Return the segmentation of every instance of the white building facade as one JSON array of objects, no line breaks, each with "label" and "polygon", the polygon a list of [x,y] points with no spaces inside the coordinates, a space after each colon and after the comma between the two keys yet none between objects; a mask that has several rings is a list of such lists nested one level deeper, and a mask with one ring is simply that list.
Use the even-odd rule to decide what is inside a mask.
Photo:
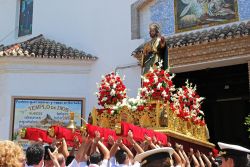
[{"label": "white building facade", "polygon": [[11,98],[14,96],[62,97],[86,98],[85,114],[85,118],[93,107],[97,107],[97,99],[94,93],[97,91],[96,82],[101,82],[101,76],[113,71],[117,68],[117,71],[121,76],[126,75],[125,85],[130,89],[129,96],[133,97],[137,95],[137,89],[140,84],[140,67],[136,66],[131,68],[123,69],[118,68],[124,66],[137,64],[135,59],[130,55],[134,48],[138,46],[142,41],[138,40],[134,41],[131,40],[131,32],[130,27],[131,23],[130,6],[133,1],[118,1],[114,0],[106,1],[95,1],[91,0],[83,1],[79,0],[75,1],[56,0],[52,1],[43,1],[33,0],[33,13],[32,34],[17,38],[18,30],[19,10],[20,0],[0,0],[0,19],[1,23],[0,30],[0,43],[5,46],[27,40],[40,34],[44,34],[44,37],[88,53],[89,53],[99,58],[94,61],[89,61],[50,59],[31,58],[27,59],[18,57],[5,57],[0,60],[1,72],[0,76],[1,80],[0,125],[3,129],[0,133],[0,139],[7,139],[11,138],[11,132],[13,115]]}]

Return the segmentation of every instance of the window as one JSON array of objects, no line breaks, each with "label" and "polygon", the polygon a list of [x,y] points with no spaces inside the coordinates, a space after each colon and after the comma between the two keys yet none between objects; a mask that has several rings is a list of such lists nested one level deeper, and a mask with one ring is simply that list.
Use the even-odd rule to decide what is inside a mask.
[{"label": "window", "polygon": [[20,0],[20,5],[19,22],[19,26],[18,37],[21,37],[27,35],[32,34],[32,26],[33,10],[33,0]]}]

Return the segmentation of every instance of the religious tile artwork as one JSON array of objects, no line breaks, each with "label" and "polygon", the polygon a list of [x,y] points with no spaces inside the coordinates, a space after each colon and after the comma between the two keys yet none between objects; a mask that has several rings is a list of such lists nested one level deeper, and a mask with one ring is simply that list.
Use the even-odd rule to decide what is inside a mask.
[{"label": "religious tile artwork", "polygon": [[204,28],[216,25],[237,21],[239,20],[238,13],[238,0],[175,0],[175,30],[176,32],[180,32],[192,30],[202,28]]},{"label": "religious tile artwork", "polygon": [[19,22],[19,26],[18,37],[21,37],[27,35],[32,34],[32,25],[33,9],[33,0],[21,0],[20,3],[20,7]]},{"label": "religious tile artwork", "polygon": [[170,35],[174,34],[174,15],[173,10],[169,10],[174,8],[174,2],[171,0],[159,0],[155,2],[155,4],[150,7],[151,19],[152,22],[157,23],[160,25],[161,29],[161,33],[165,35]]}]

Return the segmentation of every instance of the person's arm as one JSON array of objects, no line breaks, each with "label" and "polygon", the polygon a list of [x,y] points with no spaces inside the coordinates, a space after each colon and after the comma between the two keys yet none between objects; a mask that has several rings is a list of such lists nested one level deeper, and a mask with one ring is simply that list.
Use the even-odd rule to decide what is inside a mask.
[{"label": "person's arm", "polygon": [[104,157],[102,158],[108,160],[110,157],[110,153],[106,146],[101,142],[99,140],[98,145],[98,147],[103,155]]},{"label": "person's arm", "polygon": [[48,152],[51,159],[54,165],[54,167],[60,167],[59,163],[57,159],[57,156],[56,156],[58,153],[58,149],[56,146],[56,148],[53,153],[52,153],[50,149],[48,149]]},{"label": "person's arm", "polygon": [[200,150],[197,150],[196,155],[197,158],[199,162],[200,166],[201,167],[205,167],[205,165],[201,157],[201,155],[199,151]]},{"label": "person's arm", "polygon": [[210,161],[212,163],[212,167],[214,163],[216,165],[219,166],[218,162],[216,162],[214,156],[213,158],[213,153],[211,152],[209,152],[209,156],[208,157]]},{"label": "person's arm", "polygon": [[[110,157],[114,157],[116,153],[117,149],[118,151],[118,147],[119,147],[117,142],[115,142],[112,146],[110,150]],[[118,138],[118,140],[119,140],[119,139]],[[121,140],[121,139],[120,138],[120,140]]]},{"label": "person's arm", "polygon": [[74,144],[72,148],[69,153],[69,156],[73,157],[75,154],[76,149],[78,149],[80,144],[78,139],[76,136],[74,139]]},{"label": "person's arm", "polygon": [[131,159],[131,161],[134,157],[133,154],[127,146],[126,146],[122,143],[122,139],[121,141],[118,141],[118,144],[120,148],[126,152],[127,152],[129,159]]},{"label": "person's arm", "polygon": [[182,146],[176,143],[176,146],[175,146],[177,154],[180,156],[182,163],[181,162],[182,165],[180,166],[185,167],[186,165],[186,160],[182,153],[181,148],[180,150],[181,147]]},{"label": "person's arm", "polygon": [[84,153],[85,155],[87,151],[86,148],[87,150],[87,145],[91,146],[92,142],[91,144],[90,141],[92,139],[88,139],[86,135],[88,135],[84,133],[82,136],[82,142],[75,156],[76,161],[79,162],[83,159],[84,155]]},{"label": "person's arm", "polygon": [[159,34],[160,42],[160,48],[165,48],[166,46],[166,42],[164,37]]},{"label": "person's arm", "polygon": [[212,167],[212,164],[208,158],[205,154],[201,153],[201,156],[205,162],[207,167]]},{"label": "person's arm", "polygon": [[151,149],[156,149],[157,148],[153,142],[151,137],[150,137],[146,135],[144,137],[146,140]]},{"label": "person's arm", "polygon": [[109,135],[108,138],[108,146],[110,147],[107,147],[111,149],[111,147],[115,144],[115,140],[114,140],[113,136]]},{"label": "person's arm", "polygon": [[190,167],[190,162],[188,157],[185,151],[184,150],[182,145],[181,144],[180,150],[182,154],[185,159],[186,163],[186,167]]},{"label": "person's arm", "polygon": [[194,164],[194,167],[200,167],[199,163],[196,157],[195,156],[192,148],[190,148],[190,155],[192,160]]},{"label": "person's arm", "polygon": [[62,142],[61,146],[58,150],[59,153],[62,153],[65,158],[66,159],[69,155],[68,148],[66,142],[66,141],[63,137],[62,139],[61,143]]},{"label": "person's arm", "polygon": [[95,131],[95,137],[92,145],[90,150],[90,154],[94,153],[95,151],[96,153],[96,150],[98,143],[99,142],[101,138],[100,133],[99,131]]},{"label": "person's arm", "polygon": [[172,156],[174,160],[176,165],[182,166],[182,162],[181,158],[174,149],[173,155],[172,153]]},{"label": "person's arm", "polygon": [[138,145],[145,151],[147,151],[149,147],[149,146],[146,140],[142,142]]},{"label": "person's arm", "polygon": [[135,149],[138,154],[145,152],[144,151],[138,144],[135,140],[134,142],[133,135],[133,133],[130,129],[128,133],[127,139],[132,145],[134,149]]}]

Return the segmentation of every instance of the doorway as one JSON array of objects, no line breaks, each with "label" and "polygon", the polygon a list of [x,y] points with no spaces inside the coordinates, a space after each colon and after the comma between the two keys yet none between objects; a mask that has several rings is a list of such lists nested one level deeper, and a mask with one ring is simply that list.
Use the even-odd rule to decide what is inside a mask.
[{"label": "doorway", "polygon": [[189,79],[189,83],[190,82],[197,85],[197,91],[199,95],[206,98],[202,105],[202,109],[205,114],[205,120],[207,124],[210,134],[210,142],[215,144],[219,141],[227,143],[236,144],[244,146],[250,148],[250,140],[248,137],[247,127],[244,124],[245,118],[249,113],[250,109],[249,96],[248,64],[242,64],[240,65],[228,66],[224,67],[194,71],[190,72],[178,73],[174,79],[174,83],[176,86],[176,88],[181,86],[185,84],[186,79]]}]

